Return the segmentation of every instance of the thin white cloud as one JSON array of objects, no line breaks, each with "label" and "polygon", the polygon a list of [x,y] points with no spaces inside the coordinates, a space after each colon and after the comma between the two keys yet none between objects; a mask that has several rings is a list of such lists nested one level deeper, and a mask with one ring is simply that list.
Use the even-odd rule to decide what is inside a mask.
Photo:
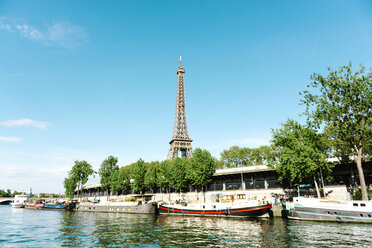
[{"label": "thin white cloud", "polygon": [[15,24],[15,29],[18,30],[20,34],[24,37],[29,39],[33,41],[38,41],[43,39],[44,37],[42,33],[40,31],[33,27],[27,24],[17,24],[16,26]]},{"label": "thin white cloud", "polygon": [[6,137],[0,136],[0,141],[10,142],[15,143],[23,141],[23,140],[22,138],[14,137]]},{"label": "thin white cloud", "polygon": [[73,48],[79,46],[83,43],[87,42],[87,35],[85,31],[82,27],[70,24],[69,22],[58,21],[43,27],[37,27],[20,20],[18,20],[4,16],[0,16],[0,29],[12,33],[17,33],[23,37],[32,41],[37,42],[41,42],[45,45],[49,46],[54,45],[67,48]]},{"label": "thin white cloud", "polygon": [[41,130],[45,130],[49,127],[53,125],[52,124],[47,122],[37,121],[31,119],[25,118],[17,120],[8,120],[1,122],[0,123],[1,126],[6,126],[10,127],[19,126],[29,126],[37,128]]},{"label": "thin white cloud", "polygon": [[58,44],[63,47],[68,47],[70,48],[79,46],[82,42],[86,42],[87,40],[87,36],[83,28],[82,27],[74,26],[68,23],[64,22],[56,22],[49,26],[48,27],[47,36],[48,34],[48,41],[54,43]]},{"label": "thin white cloud", "polygon": [[0,156],[5,156],[9,154],[2,152],[1,153],[0,151]]},{"label": "thin white cloud", "polygon": [[269,145],[270,143],[268,139],[263,138],[259,137],[260,138],[254,137],[248,137],[246,138],[233,140],[229,141],[227,145],[229,146],[233,146],[235,145],[247,147],[252,148],[257,148],[263,145]]}]

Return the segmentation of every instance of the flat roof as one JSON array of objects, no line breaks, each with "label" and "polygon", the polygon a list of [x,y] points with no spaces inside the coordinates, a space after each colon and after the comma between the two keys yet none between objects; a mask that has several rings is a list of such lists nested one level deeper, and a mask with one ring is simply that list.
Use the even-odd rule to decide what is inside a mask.
[{"label": "flat roof", "polygon": [[239,167],[234,168],[220,169],[216,170],[213,176],[218,176],[235,174],[244,173],[250,173],[268,171],[274,171],[274,169],[269,167],[265,165],[255,165],[257,166]]}]

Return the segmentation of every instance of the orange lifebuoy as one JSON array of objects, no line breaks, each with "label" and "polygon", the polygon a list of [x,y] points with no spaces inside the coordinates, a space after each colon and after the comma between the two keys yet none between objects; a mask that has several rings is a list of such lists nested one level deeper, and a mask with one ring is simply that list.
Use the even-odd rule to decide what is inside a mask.
[{"label": "orange lifebuoy", "polygon": [[258,201],[258,205],[261,205],[261,201],[259,199]]}]

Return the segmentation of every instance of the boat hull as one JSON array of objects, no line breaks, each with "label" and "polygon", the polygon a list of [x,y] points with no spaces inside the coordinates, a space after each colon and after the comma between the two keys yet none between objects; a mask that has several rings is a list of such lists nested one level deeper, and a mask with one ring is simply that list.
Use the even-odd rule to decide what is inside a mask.
[{"label": "boat hull", "polygon": [[205,209],[201,210],[181,208],[177,208],[166,205],[159,205],[159,214],[169,214],[188,215],[211,216],[244,217],[256,217],[261,216],[271,211],[272,206],[269,204],[264,205],[256,206],[237,208],[215,209]]},{"label": "boat hull", "polygon": [[38,210],[43,209],[41,208],[45,205],[40,203],[38,204],[27,204],[26,203],[25,208],[30,209]]},{"label": "boat hull", "polygon": [[340,209],[332,208],[325,208],[305,207],[298,206],[294,209],[289,210],[285,208],[285,202],[283,206],[284,216],[290,219],[300,220],[323,221],[345,222],[368,223],[372,223],[372,211],[352,211]]},{"label": "boat hull", "polygon": [[66,204],[44,204],[44,206],[40,209],[49,210],[60,210],[67,209],[68,207],[68,205]]},{"label": "boat hull", "polygon": [[11,206],[14,208],[25,208],[25,204],[16,204],[12,203]]}]

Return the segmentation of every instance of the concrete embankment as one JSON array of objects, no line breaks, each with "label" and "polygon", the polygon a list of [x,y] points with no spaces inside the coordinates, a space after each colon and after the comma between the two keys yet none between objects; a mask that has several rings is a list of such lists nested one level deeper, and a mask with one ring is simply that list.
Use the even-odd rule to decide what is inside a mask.
[{"label": "concrete embankment", "polygon": [[155,214],[157,211],[157,207],[156,203],[152,202],[153,203],[139,204],[134,204],[108,203],[103,204],[97,203],[81,203],[77,205],[76,210],[77,211],[103,212],[112,212],[133,213],[146,213]]},{"label": "concrete embankment", "polygon": [[273,205],[272,209],[273,213],[273,217],[282,217],[282,207],[279,205]]}]

